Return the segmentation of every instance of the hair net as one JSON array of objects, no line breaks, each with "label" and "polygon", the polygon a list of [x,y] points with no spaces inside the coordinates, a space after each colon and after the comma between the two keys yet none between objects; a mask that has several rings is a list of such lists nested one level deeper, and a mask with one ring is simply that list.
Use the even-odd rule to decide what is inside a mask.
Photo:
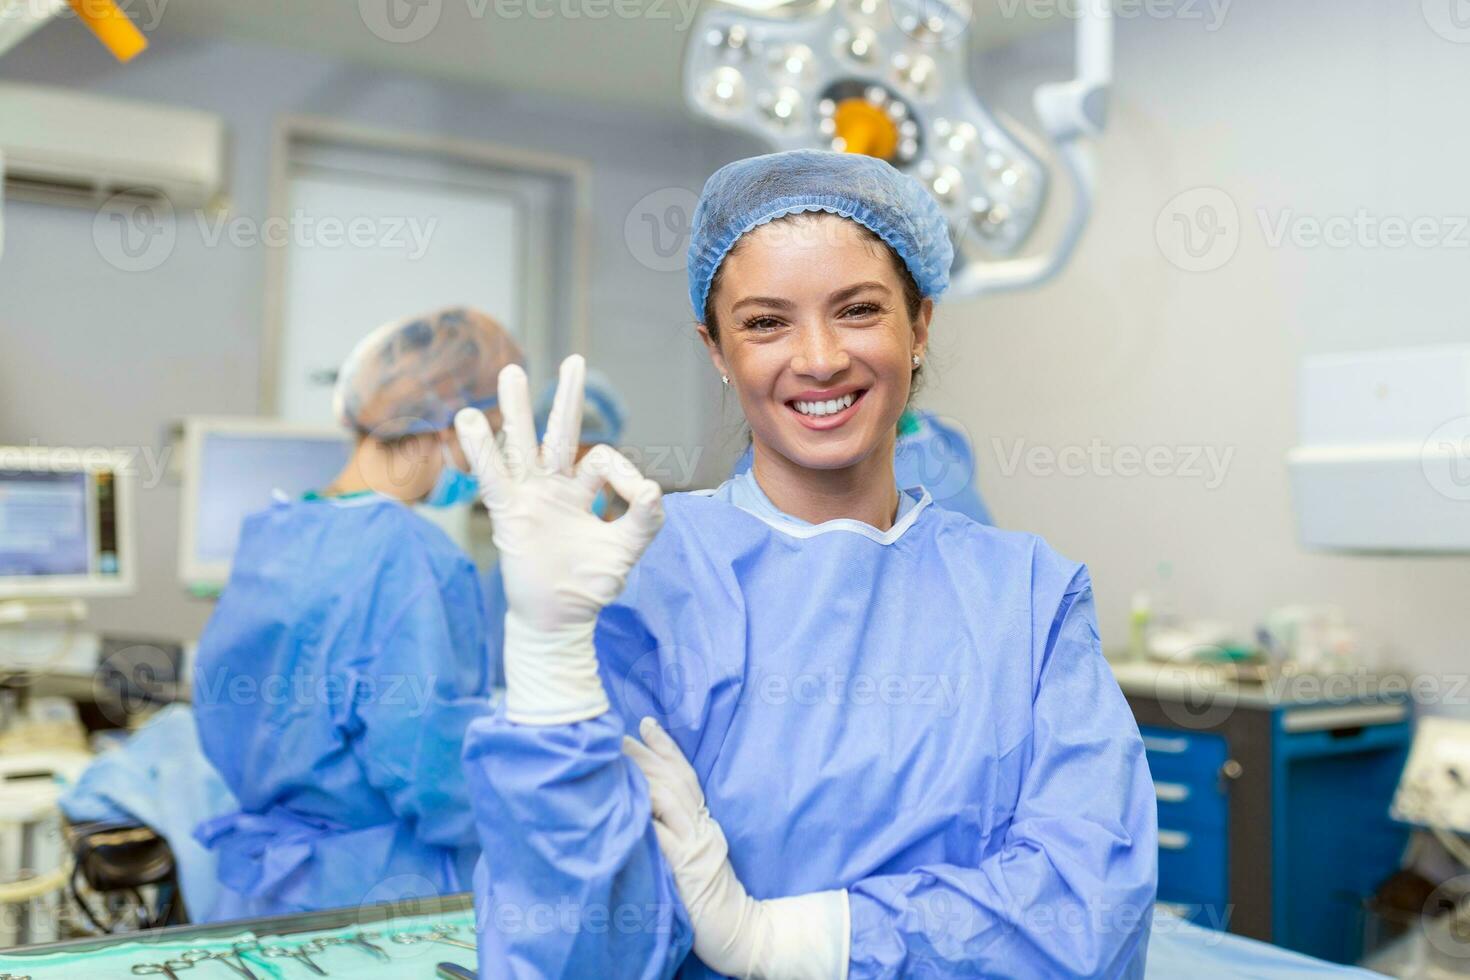
[{"label": "hair net", "polygon": [[486,410],[495,407],[499,371],[510,363],[523,363],[523,352],[505,329],[488,315],[470,308],[452,307],[382,325],[362,340],[348,356],[338,376],[334,397],[335,414],[342,425],[384,439],[451,428],[454,414],[465,406]]},{"label": "hair net", "polygon": [[[616,446],[621,440],[626,418],[626,410],[623,402],[610,381],[602,372],[588,368],[585,375],[581,443],[586,444],[604,443]],[[541,392],[535,408],[535,418],[538,435],[543,437],[554,400],[557,385],[554,381]]]},{"label": "hair net", "polygon": [[937,202],[919,182],[876,157],[822,150],[792,150],[739,160],[720,168],[707,181],[693,218],[688,258],[689,291],[696,318],[703,319],[710,285],[722,261],[742,235],[761,224],[795,212],[826,212],[849,218],[868,228],[898,253],[925,297],[938,297],[947,286],[954,253],[947,226]]}]

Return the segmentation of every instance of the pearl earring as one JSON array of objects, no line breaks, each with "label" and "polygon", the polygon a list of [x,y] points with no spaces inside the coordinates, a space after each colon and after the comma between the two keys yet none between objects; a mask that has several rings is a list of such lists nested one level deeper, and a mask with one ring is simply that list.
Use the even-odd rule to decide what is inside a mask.
[{"label": "pearl earring", "polygon": [[728,375],[722,375],[721,377],[722,383],[728,386],[729,384],[729,379]]},{"label": "pearl earring", "polygon": [[912,355],[912,364],[915,369],[919,368],[921,364],[921,357],[916,353]]}]

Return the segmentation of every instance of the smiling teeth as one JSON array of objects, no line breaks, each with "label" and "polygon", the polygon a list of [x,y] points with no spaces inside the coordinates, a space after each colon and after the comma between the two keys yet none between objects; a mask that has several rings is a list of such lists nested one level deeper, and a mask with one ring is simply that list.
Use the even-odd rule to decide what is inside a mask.
[{"label": "smiling teeth", "polygon": [[856,393],[850,393],[840,398],[822,401],[797,401],[793,403],[797,411],[805,415],[817,417],[831,415],[846,409],[852,405],[856,397]]}]

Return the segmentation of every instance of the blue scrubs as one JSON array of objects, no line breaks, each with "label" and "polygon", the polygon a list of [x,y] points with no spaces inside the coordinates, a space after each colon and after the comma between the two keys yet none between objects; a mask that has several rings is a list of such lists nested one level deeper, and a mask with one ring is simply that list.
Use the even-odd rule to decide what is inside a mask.
[{"label": "blue scrubs", "polygon": [[[961,513],[980,523],[990,525],[995,523],[976,485],[977,465],[969,440],[961,430],[927,411],[905,411],[900,420],[894,460],[896,481],[900,487],[923,487],[939,507]],[[752,469],[753,450],[748,446],[733,468],[731,476],[738,476]]]},{"label": "blue scrubs", "polygon": [[213,919],[285,913],[467,890],[478,847],[459,755],[467,725],[489,712],[490,667],[484,605],[477,573],[469,558],[438,529],[399,503],[372,494],[280,503],[246,520],[228,586],[199,643],[193,704],[202,748],[240,803],[238,811],[200,825],[195,835],[218,854],[223,897]]},{"label": "blue scrubs", "polygon": [[912,494],[887,533],[850,519],[809,525],[775,510],[748,473],[711,492],[665,497],[666,524],[633,572],[622,596],[601,614],[595,641],[612,712],[577,724],[545,727],[510,725],[499,712],[469,726],[464,758],[485,857],[476,871],[481,976],[713,976],[690,952],[691,928],[650,826],[646,782],[620,752],[620,740],[646,714],[658,718],[687,755],[728,838],[733,868],[753,897],[764,899],[837,888],[850,890],[850,977],[945,976],[1141,976],[1156,879],[1156,802],[1136,724],[1101,654],[1089,575],[1032,535],[995,530],[932,505],[928,494]]}]

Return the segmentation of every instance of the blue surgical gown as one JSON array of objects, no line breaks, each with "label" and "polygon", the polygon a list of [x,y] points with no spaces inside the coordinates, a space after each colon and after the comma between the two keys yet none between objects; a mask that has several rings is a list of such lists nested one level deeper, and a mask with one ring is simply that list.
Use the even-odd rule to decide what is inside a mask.
[{"label": "blue surgical gown", "polygon": [[1157,877],[1155,797],[1136,724],[1101,654],[1089,575],[1034,536],[985,527],[914,492],[889,532],[847,519],[813,526],[782,515],[764,500],[749,474],[714,491],[665,497],[666,524],[597,624],[596,650],[613,711],[576,724],[541,727],[510,724],[500,711],[469,726],[464,757],[485,857],[476,871],[482,977],[713,977],[692,954],[690,925],[651,829],[646,782],[621,753],[620,740],[645,714],[659,719],[685,752],[729,841],[732,867],[753,897],[764,899],[837,888],[850,890],[850,976],[1140,977]]},{"label": "blue surgical gown", "polygon": [[[906,411],[901,420],[895,447],[895,474],[899,486],[924,488],[939,507],[961,513],[982,524],[994,524],[994,520],[977,487],[977,462],[968,438],[958,427],[926,411]],[[753,450],[748,446],[733,468],[731,476],[738,476],[752,468]]]},{"label": "blue surgical gown", "polygon": [[228,585],[200,641],[193,692],[201,747],[239,801],[238,811],[200,825],[195,836],[217,852],[223,896],[214,919],[284,913],[467,890],[478,849],[460,755],[466,726],[489,711],[491,671],[484,606],[478,575],[469,558],[438,529],[401,504],[376,495],[280,502],[245,521]]}]

